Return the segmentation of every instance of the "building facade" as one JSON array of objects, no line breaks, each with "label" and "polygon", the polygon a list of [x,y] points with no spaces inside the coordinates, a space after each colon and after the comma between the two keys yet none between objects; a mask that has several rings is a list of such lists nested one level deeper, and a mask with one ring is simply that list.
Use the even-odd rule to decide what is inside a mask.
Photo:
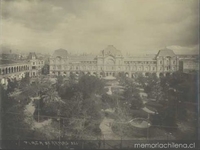
[{"label": "building facade", "polygon": [[156,73],[157,76],[167,75],[179,70],[179,59],[172,50],[166,48],[161,50],[153,57],[124,57],[121,52],[111,45],[108,45],[104,50],[100,51],[100,53],[96,56],[90,57],[92,56],[73,56],[69,55],[67,51],[62,49],[55,50],[53,54],[50,58],[50,75],[58,75],[69,76],[71,72],[78,74],[81,72],[88,74],[96,75],[100,77],[109,76],[115,76],[123,71],[128,77],[135,77],[136,73],[141,73],[147,75],[150,73]]},{"label": "building facade", "polygon": [[7,80],[10,79],[15,79],[20,80],[24,77],[25,77],[26,72],[30,77],[34,77],[37,76],[41,74],[41,70],[44,65],[44,60],[42,59],[37,58],[36,54],[34,53],[29,53],[29,56],[25,59],[27,60],[21,61],[14,61],[6,59],[1,59],[0,62],[1,62],[0,67],[0,83],[3,84],[7,84]]},{"label": "building facade", "polygon": [[33,52],[29,53],[28,59],[28,63],[30,64],[29,76],[31,77],[35,77],[40,75],[41,73],[42,68],[44,65],[44,60],[37,57],[38,56],[34,53]]},{"label": "building facade", "polygon": [[18,80],[23,79],[21,78],[25,77],[25,73],[28,73],[29,71],[30,65],[25,62],[19,62],[17,63],[11,63],[1,64],[0,67],[0,76],[1,84],[7,84],[7,79],[10,78],[8,79],[12,79],[16,78]]},{"label": "building facade", "polygon": [[188,55],[179,55],[179,70],[184,73],[188,73],[197,72],[199,71],[199,54],[192,54]]},{"label": "building facade", "polygon": [[180,72],[181,71],[185,73],[187,73],[199,71],[199,61],[198,60],[188,59],[183,59],[181,60],[180,61],[180,66],[179,64],[180,68]]}]

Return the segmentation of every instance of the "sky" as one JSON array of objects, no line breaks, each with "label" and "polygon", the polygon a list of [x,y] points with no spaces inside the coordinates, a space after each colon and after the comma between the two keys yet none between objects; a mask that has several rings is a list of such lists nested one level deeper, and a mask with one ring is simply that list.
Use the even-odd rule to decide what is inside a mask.
[{"label": "sky", "polygon": [[6,48],[23,52],[27,52],[31,51],[40,52],[51,53],[55,50],[61,48],[65,49],[71,53],[90,53],[97,54],[108,45],[112,45],[121,50],[123,54],[153,54],[158,52],[158,50],[166,47],[173,50],[176,53],[191,53],[198,52],[199,46],[199,0],[0,0],[1,4],[0,33],[0,41],[1,49]]}]

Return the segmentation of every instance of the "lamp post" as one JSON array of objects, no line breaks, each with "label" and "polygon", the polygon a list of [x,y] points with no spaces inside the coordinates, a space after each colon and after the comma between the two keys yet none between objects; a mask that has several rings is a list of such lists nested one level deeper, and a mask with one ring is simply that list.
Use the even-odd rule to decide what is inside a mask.
[{"label": "lamp post", "polygon": [[[60,127],[61,129],[60,118],[60,111],[59,109],[57,113],[59,117],[58,119],[59,123],[59,143],[61,139],[60,140],[61,136],[61,131]],[[60,148],[60,143],[59,145],[59,150]]]},{"label": "lamp post", "polygon": [[147,133],[147,139],[149,139],[149,128],[151,124],[149,123],[148,122]]},{"label": "lamp post", "polygon": [[172,134],[171,132],[167,134],[168,136],[167,135],[167,140],[170,140],[170,138]]}]

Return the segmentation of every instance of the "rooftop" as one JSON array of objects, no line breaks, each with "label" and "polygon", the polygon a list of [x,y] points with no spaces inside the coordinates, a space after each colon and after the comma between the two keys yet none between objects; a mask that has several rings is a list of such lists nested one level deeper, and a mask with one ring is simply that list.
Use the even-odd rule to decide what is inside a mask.
[{"label": "rooftop", "polygon": [[74,56],[72,55],[68,58],[72,61],[95,61],[96,56],[86,55]]},{"label": "rooftop", "polygon": [[37,58],[37,54],[36,56],[35,52],[30,52],[28,56],[28,59],[32,59],[32,57],[33,57]]},{"label": "rooftop", "polygon": [[51,56],[56,57],[66,58],[68,55],[68,54],[67,50],[63,49],[60,48],[60,49],[54,51],[53,55]]},{"label": "rooftop", "polygon": [[149,57],[127,57],[129,58],[125,58],[124,61],[155,61],[153,58]]},{"label": "rooftop", "polygon": [[156,57],[162,56],[161,57],[165,56],[169,56],[172,57],[176,56],[174,52],[173,51],[173,50],[166,48],[159,50],[158,55],[157,53]]},{"label": "rooftop", "polygon": [[118,50],[112,45],[108,45],[105,49],[101,51],[99,55],[102,56],[106,56],[110,55],[115,56],[122,56],[121,52]]}]

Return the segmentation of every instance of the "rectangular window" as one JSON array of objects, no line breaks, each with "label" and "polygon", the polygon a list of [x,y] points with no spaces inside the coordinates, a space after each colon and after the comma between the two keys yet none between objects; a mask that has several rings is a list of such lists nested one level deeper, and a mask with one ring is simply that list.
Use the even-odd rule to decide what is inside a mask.
[{"label": "rectangular window", "polygon": [[57,68],[60,69],[61,69],[61,65],[58,65]]}]

